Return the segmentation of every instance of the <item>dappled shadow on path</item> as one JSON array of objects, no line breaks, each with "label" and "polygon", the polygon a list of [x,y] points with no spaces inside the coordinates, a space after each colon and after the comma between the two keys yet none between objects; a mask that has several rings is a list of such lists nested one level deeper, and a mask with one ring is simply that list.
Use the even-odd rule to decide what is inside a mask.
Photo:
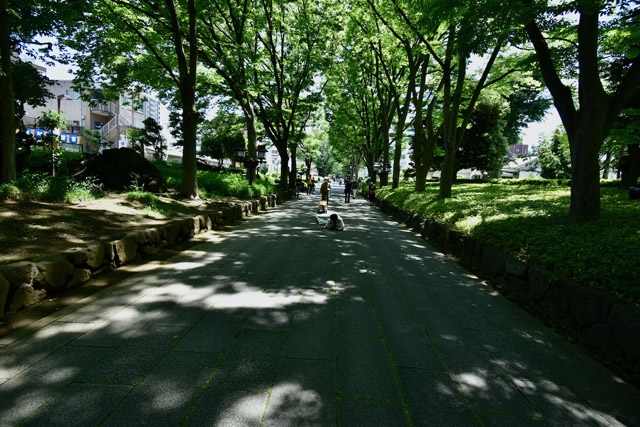
[{"label": "dappled shadow on path", "polygon": [[49,318],[50,325],[20,339],[10,336],[0,342],[0,422],[10,425],[26,419],[26,424],[121,424],[254,425],[431,425],[513,424],[518,425],[638,425],[637,392],[452,262],[360,200],[347,204],[336,202],[330,207],[345,219],[345,232],[331,232],[315,224],[316,197],[302,197],[187,251],[160,268],[133,277]]}]

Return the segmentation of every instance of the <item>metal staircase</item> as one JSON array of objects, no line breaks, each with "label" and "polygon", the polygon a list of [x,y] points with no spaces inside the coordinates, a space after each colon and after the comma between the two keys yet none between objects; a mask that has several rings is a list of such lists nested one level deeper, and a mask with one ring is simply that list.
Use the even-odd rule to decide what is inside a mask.
[{"label": "metal staircase", "polygon": [[104,139],[110,143],[111,148],[117,148],[117,145],[119,138],[118,132],[115,131],[119,128],[118,127],[126,129],[133,129],[133,124],[130,117],[128,117],[124,114],[116,114],[110,121],[103,125],[103,126],[100,130],[101,134]]}]

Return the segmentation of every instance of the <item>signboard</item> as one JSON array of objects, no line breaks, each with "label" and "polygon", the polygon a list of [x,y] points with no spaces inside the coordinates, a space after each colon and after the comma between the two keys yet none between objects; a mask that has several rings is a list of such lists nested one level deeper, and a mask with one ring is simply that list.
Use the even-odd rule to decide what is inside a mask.
[{"label": "signboard", "polygon": [[82,152],[82,145],[77,144],[63,143],[65,142],[61,143],[61,148],[67,151],[72,152]]},{"label": "signboard", "polygon": [[41,129],[37,129],[27,128],[26,134],[32,135],[37,139],[44,137],[44,135],[50,133],[50,131],[45,131]]},{"label": "signboard", "polygon": [[65,143],[76,144],[78,143],[78,136],[76,135],[64,133],[63,132],[60,136],[60,138],[61,142]]},{"label": "signboard", "polygon": [[[77,144],[79,143],[79,136],[74,134],[60,133],[60,140],[62,143]],[[51,131],[47,131],[40,129],[27,128],[26,133],[33,136],[37,139],[43,138],[47,134],[51,133]]]}]

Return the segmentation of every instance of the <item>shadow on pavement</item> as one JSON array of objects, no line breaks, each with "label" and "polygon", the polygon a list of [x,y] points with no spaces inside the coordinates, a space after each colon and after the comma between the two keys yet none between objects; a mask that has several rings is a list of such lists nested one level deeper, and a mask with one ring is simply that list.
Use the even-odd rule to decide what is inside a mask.
[{"label": "shadow on pavement", "polygon": [[334,200],[330,207],[345,219],[345,232],[329,232],[314,223],[319,194],[300,198],[187,250],[154,270],[137,275],[42,320],[46,325],[25,336],[10,335],[0,340],[0,425],[125,424],[180,425],[395,425],[640,425],[638,392],[451,261],[359,199],[347,205]]}]

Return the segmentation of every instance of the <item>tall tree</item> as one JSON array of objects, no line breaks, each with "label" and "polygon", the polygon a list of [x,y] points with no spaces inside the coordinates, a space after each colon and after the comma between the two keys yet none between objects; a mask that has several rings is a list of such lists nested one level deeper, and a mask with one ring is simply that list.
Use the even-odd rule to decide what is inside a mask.
[{"label": "tall tree", "polygon": [[199,17],[201,24],[199,33],[201,58],[203,63],[215,71],[222,80],[221,84],[212,86],[211,90],[221,92],[235,100],[242,110],[246,125],[248,157],[252,159],[257,159],[257,146],[256,113],[254,103],[253,68],[256,61],[256,48],[258,27],[257,22],[258,5],[256,0],[231,0],[224,2],[206,2],[202,12]]},{"label": "tall tree", "polygon": [[[390,87],[393,92],[397,119],[395,131],[395,141],[393,175],[392,188],[398,188],[400,176],[400,159],[406,122],[412,105],[414,114],[413,121],[414,133],[410,144],[416,173],[415,191],[424,191],[426,183],[426,177],[432,161],[438,132],[433,130],[433,110],[437,102],[437,94],[433,90],[427,95],[429,83],[428,75],[430,68],[430,54],[423,52],[424,46],[420,46],[420,41],[411,28],[408,28],[398,5],[382,1],[366,0],[367,5],[401,45],[402,49],[393,48],[394,50],[405,55],[406,79],[406,88],[403,92],[400,86],[391,80],[387,71],[387,77],[390,81]],[[426,112],[424,107],[428,99],[428,105]]]},{"label": "tall tree", "polygon": [[[569,217],[577,221],[589,221],[597,219],[600,214],[599,150],[640,77],[640,55],[637,47],[640,37],[637,29],[640,22],[636,1],[580,0],[565,2],[553,6],[546,1],[522,0],[525,6],[523,14],[526,33],[533,44],[544,81],[551,94],[568,137],[571,154],[571,199]],[[606,85],[603,81],[603,70],[624,62],[624,74],[617,85]],[[577,77],[577,100],[572,89],[562,78]],[[617,43],[602,43],[602,39],[615,37]],[[578,16],[577,26],[569,19]]]},{"label": "tall tree", "polygon": [[195,0],[97,0],[85,18],[85,27],[69,35],[68,44],[79,52],[75,58],[80,67],[77,80],[81,90],[98,85],[105,91],[109,89],[117,93],[130,88],[136,83],[159,90],[177,93],[181,107],[183,150],[181,196],[189,198],[198,198],[196,155],[196,139],[199,114],[196,105],[196,90],[198,55],[197,22],[198,12]]},{"label": "tall tree", "polygon": [[15,131],[16,125],[15,121],[14,100],[11,57],[13,53],[10,26],[11,26],[9,4],[8,0],[0,0],[0,52],[1,60],[0,89],[2,92],[1,114],[0,119],[2,122],[2,133],[0,136],[2,143],[2,172],[1,183],[6,183],[16,179],[15,136]]},{"label": "tall tree", "polygon": [[[304,0],[259,0],[261,18],[258,22],[263,30],[257,33],[258,48],[263,54],[258,55],[254,75],[256,94],[255,100],[258,107],[258,115],[267,135],[275,145],[281,158],[281,183],[286,186],[288,177],[292,184],[295,180],[297,159],[297,148],[301,144],[307,123],[322,101],[321,95],[324,88],[324,78],[320,73],[330,67],[332,62],[331,49],[333,34],[336,29],[333,20],[334,16],[329,2],[311,2]],[[289,178],[286,170],[290,153],[292,169]]]},{"label": "tall tree", "polygon": [[0,138],[2,145],[2,173],[0,182],[5,183],[16,179],[15,147],[15,131],[18,125],[16,121],[15,109],[13,67],[12,61],[21,54],[27,54],[32,57],[47,58],[51,56],[51,43],[38,41],[36,36],[52,36],[57,34],[67,26],[80,19],[87,2],[79,0],[32,0],[28,1],[20,0],[0,0],[0,90],[2,94],[2,100],[0,104],[0,118],[2,122]]}]

